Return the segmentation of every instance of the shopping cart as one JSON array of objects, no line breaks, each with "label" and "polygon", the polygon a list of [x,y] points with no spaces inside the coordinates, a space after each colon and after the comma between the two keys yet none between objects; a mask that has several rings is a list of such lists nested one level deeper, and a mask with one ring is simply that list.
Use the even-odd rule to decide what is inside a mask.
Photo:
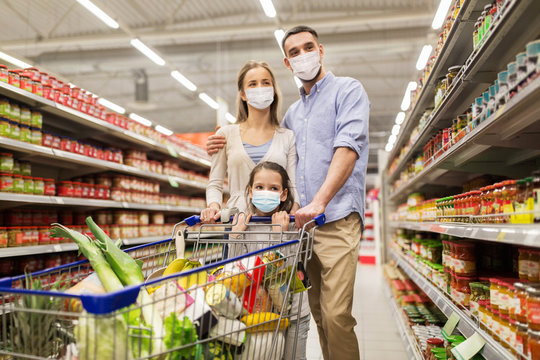
[{"label": "shopping cart", "polygon": [[[80,289],[94,289],[98,278],[86,260],[36,272],[31,275],[0,279],[0,359],[130,359],[281,359],[286,347],[296,351],[296,337],[286,336],[296,332],[291,321],[299,317],[303,296],[299,295],[308,285],[301,275],[302,265],[310,259],[315,224],[324,224],[324,214],[306,224],[301,231],[271,231],[270,218],[253,217],[245,232],[231,232],[231,224],[212,224],[198,225],[199,216],[193,216],[174,226],[173,238],[125,250],[134,258],[141,260],[146,283],[111,293],[95,294]],[[202,266],[165,276],[162,269],[184,264],[183,269],[198,263]],[[151,301],[140,301],[147,291]],[[189,257],[190,262],[179,260]],[[79,292],[73,293],[75,284]]]}]

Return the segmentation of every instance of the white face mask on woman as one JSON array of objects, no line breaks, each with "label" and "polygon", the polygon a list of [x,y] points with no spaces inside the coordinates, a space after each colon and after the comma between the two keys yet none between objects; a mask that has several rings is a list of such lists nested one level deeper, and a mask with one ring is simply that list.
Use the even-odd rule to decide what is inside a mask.
[{"label": "white face mask on woman", "polygon": [[250,88],[246,89],[245,92],[247,99],[247,103],[253,107],[260,110],[265,109],[271,105],[274,99],[274,88],[271,86],[267,86],[263,87]]},{"label": "white face mask on woman", "polygon": [[302,80],[306,81],[310,81],[314,79],[317,75],[321,67],[320,60],[320,54],[318,50],[316,50],[291,58],[289,58],[289,62],[292,68],[295,75]]}]

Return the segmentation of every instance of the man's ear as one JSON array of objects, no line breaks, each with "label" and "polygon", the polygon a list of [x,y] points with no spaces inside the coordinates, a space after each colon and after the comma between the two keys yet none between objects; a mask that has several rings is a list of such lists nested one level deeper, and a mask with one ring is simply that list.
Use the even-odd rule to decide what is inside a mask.
[{"label": "man's ear", "polygon": [[287,68],[292,71],[292,67],[291,66],[288,58],[286,56],[284,59],[284,63]]},{"label": "man's ear", "polygon": [[322,64],[322,60],[324,56],[324,49],[322,44],[319,44],[319,49],[321,62]]}]

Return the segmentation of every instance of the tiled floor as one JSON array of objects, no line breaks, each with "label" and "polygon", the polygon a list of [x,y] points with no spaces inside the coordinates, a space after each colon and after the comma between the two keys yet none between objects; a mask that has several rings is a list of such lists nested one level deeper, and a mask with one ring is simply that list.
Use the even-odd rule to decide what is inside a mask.
[{"label": "tiled floor", "polygon": [[[391,314],[390,305],[383,289],[384,279],[381,268],[373,265],[359,265],[357,269],[355,287],[353,313],[358,323],[355,329],[359,343],[361,360],[404,360],[409,359],[398,331],[397,325]],[[307,360],[318,360],[322,358],[316,326],[312,319],[307,346]]]}]

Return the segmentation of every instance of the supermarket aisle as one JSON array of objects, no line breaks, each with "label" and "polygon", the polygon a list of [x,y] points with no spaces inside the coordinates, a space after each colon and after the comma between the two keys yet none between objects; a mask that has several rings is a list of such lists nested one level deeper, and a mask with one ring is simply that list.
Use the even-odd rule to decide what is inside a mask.
[{"label": "supermarket aisle", "polygon": [[[358,265],[356,277],[353,313],[358,322],[355,330],[358,337],[362,360],[407,360],[407,353],[398,332],[397,326],[391,314],[390,305],[384,293],[383,287],[385,282],[380,266],[366,265]],[[312,319],[307,348],[307,360],[313,360],[322,359],[316,326]]]}]

